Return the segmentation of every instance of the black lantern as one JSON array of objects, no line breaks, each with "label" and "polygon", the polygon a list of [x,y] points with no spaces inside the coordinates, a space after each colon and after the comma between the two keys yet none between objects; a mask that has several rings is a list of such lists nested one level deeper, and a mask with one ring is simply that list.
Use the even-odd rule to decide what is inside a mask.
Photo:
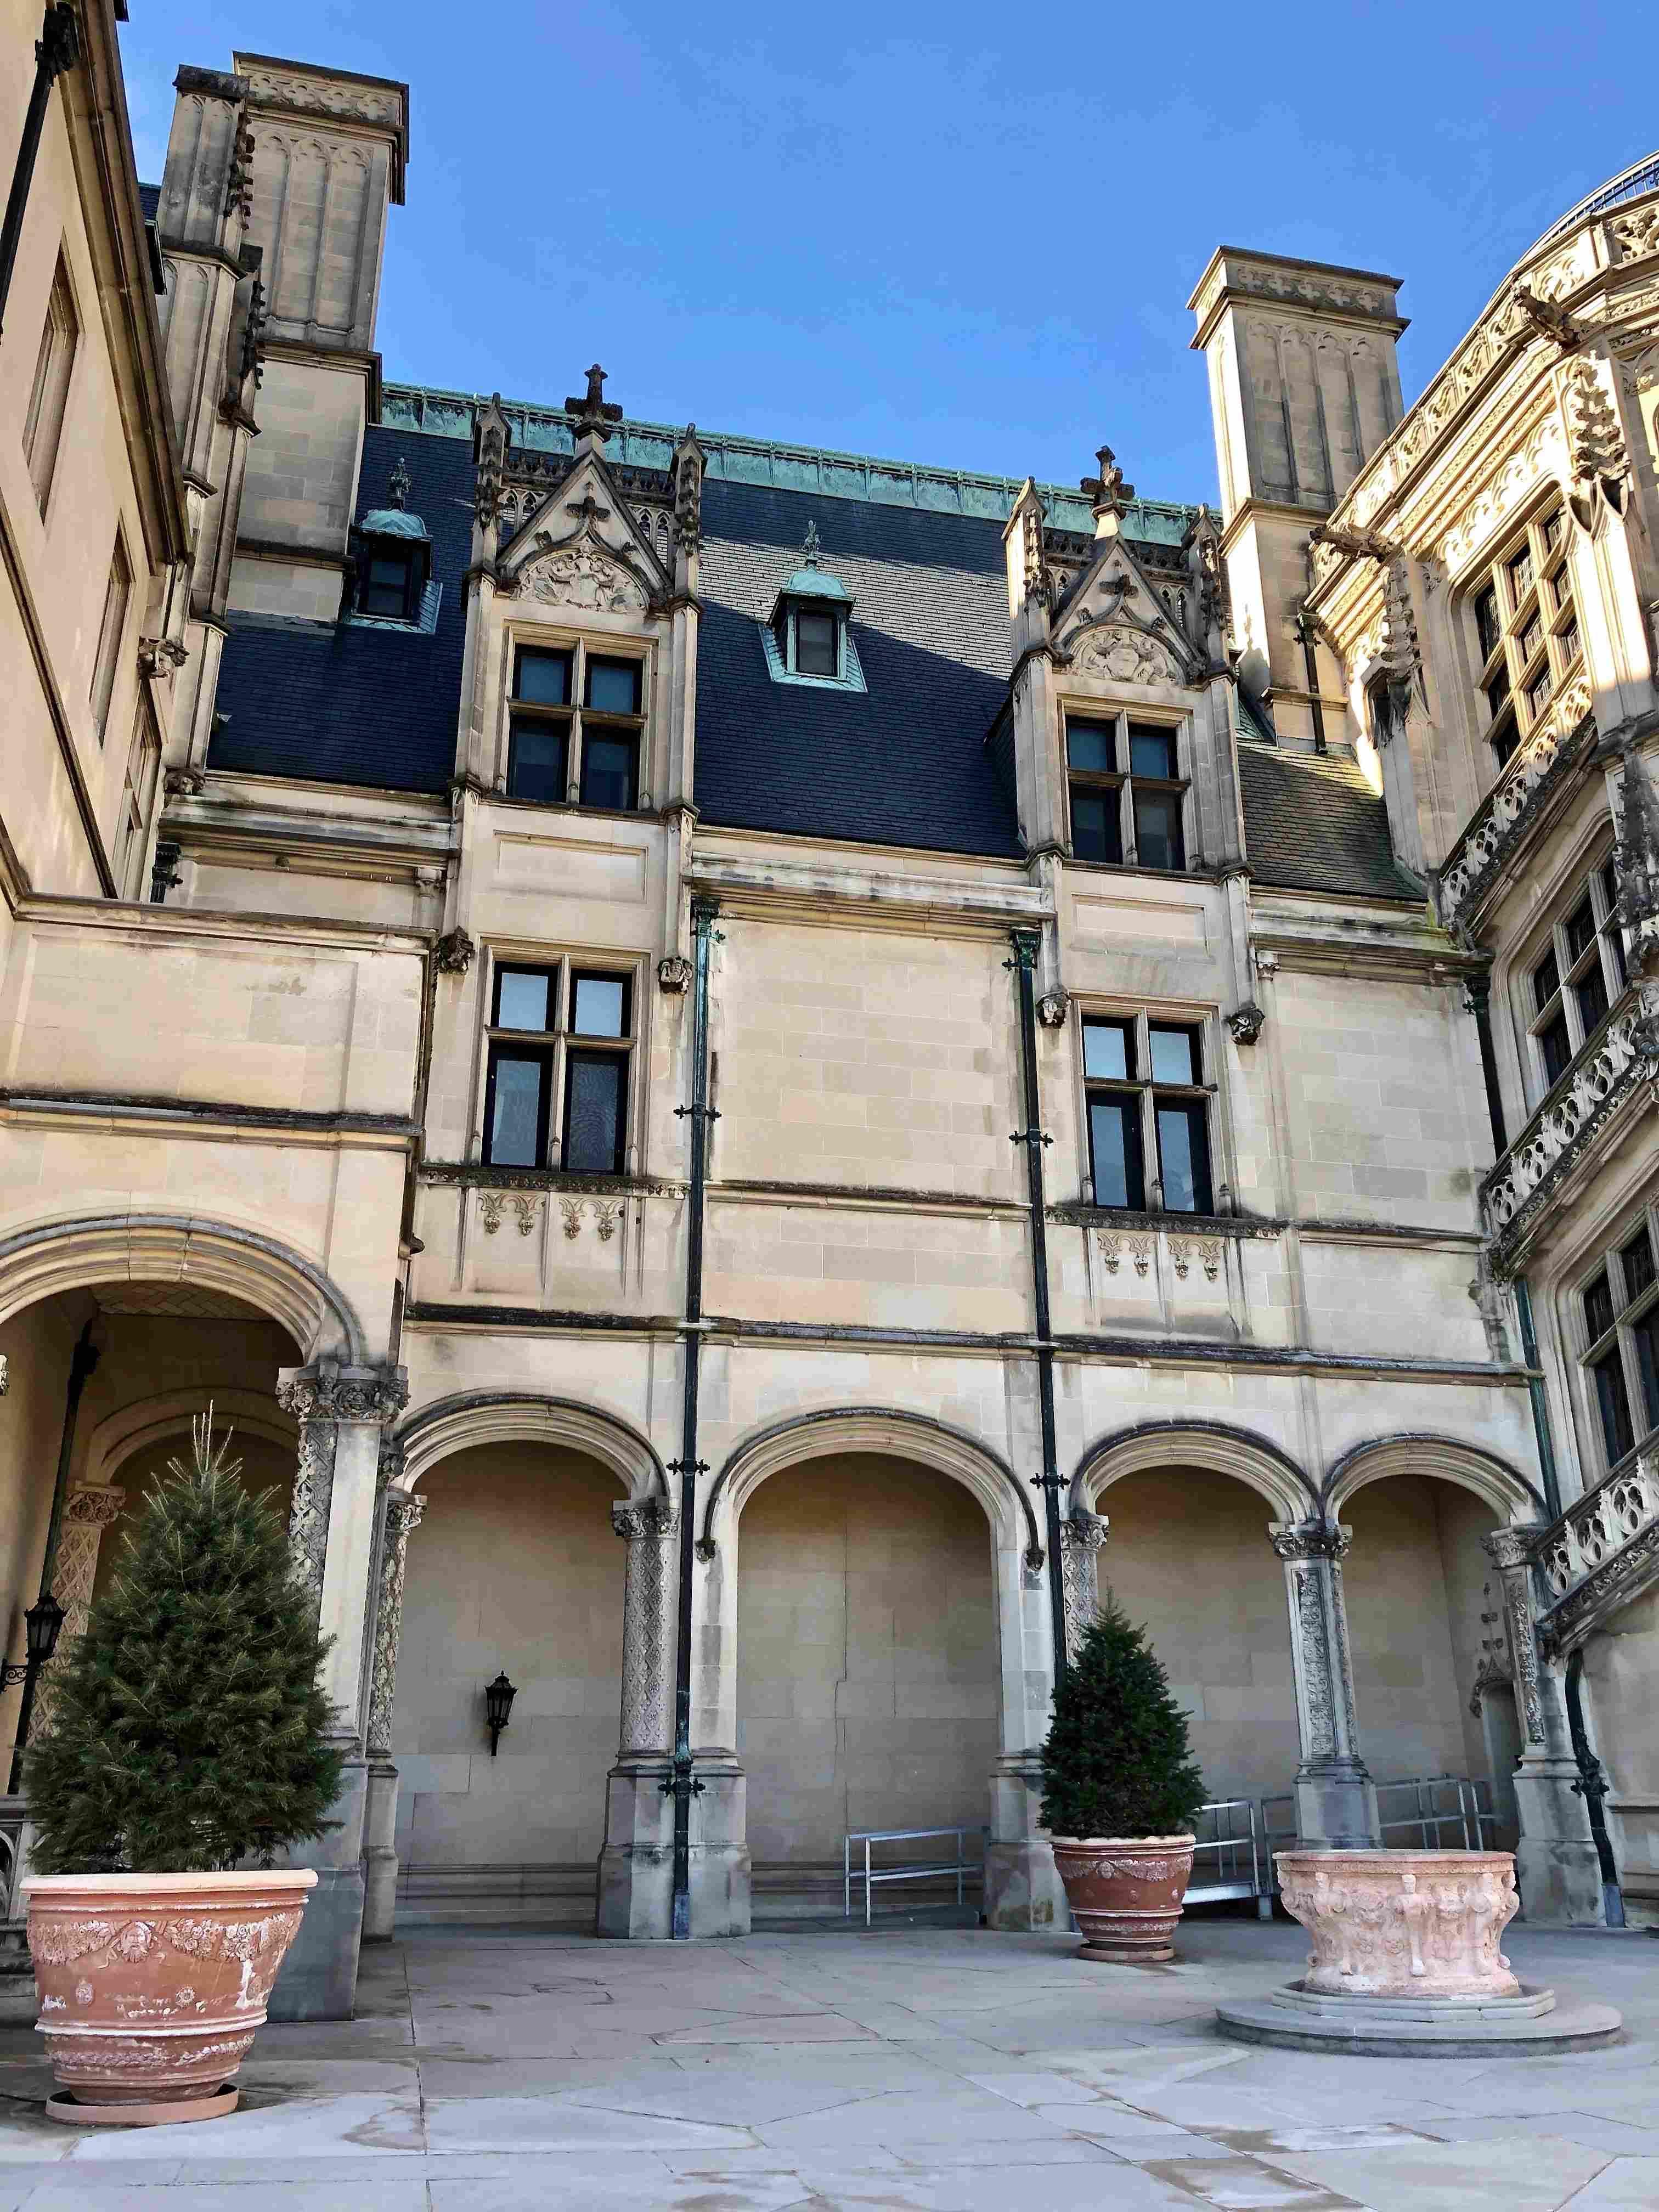
[{"label": "black lantern", "polygon": [[27,1661],[37,1668],[51,1662],[65,1616],[64,1610],[47,1591],[24,1614]]},{"label": "black lantern", "polygon": [[484,1690],[487,1724],[490,1732],[492,1757],[496,1755],[500,1733],[509,1724],[511,1709],[516,1694],[516,1687],[502,1670]]}]

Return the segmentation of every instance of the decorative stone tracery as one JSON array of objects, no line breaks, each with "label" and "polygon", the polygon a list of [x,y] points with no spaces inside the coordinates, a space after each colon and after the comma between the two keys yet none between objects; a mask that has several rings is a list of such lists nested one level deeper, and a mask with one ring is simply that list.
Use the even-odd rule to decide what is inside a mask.
[{"label": "decorative stone tracery", "polygon": [[613,1529],[627,1544],[624,1594],[623,1679],[618,1757],[623,1760],[665,1753],[670,1744],[675,1540],[680,1525],[678,1507],[668,1499],[655,1498],[616,1504],[611,1511]]}]

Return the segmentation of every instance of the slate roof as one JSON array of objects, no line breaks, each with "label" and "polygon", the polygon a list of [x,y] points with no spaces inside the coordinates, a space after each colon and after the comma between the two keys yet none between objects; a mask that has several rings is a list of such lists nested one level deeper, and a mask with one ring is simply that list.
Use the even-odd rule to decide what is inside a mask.
[{"label": "slate roof", "polygon": [[155,221],[161,188],[159,185],[141,183],[138,187],[143,216],[146,222]]},{"label": "slate roof", "polygon": [[[794,449],[771,449],[766,483],[745,479],[750,452],[733,440],[725,470],[705,478],[696,794],[703,821],[739,828],[1012,859],[1019,851],[1012,793],[984,740],[1006,696],[1010,656],[1003,549],[1000,482],[891,470],[881,492],[848,497],[811,473]],[[395,423],[366,430],[358,515],[390,505],[392,471],[401,458],[410,471],[407,508],[424,517],[433,537],[431,574],[442,596],[432,633],[233,615],[222,659],[210,767],[412,793],[442,793],[453,775],[465,633],[463,577],[470,551],[473,449],[457,417],[442,429],[413,428],[406,397]],[[1267,720],[1243,702],[1237,716],[1243,797],[1251,872],[1264,884],[1407,900],[1421,896],[1393,863],[1385,811],[1346,750],[1320,757],[1274,747]],[[852,627],[867,688],[863,692],[774,683],[759,629],[799,559],[809,521],[817,525],[823,562],[855,595]],[[1164,538],[1182,509],[1142,501],[1149,536]]]},{"label": "slate roof", "polygon": [[1337,746],[1322,757],[1242,739],[1237,747],[1248,858],[1252,876],[1258,883],[1279,887],[1420,902],[1423,896],[1395,865],[1384,801],[1372,793],[1351,748]]},{"label": "slate roof", "polygon": [[443,587],[437,623],[431,635],[385,627],[325,626],[233,614],[222,657],[217,706],[229,721],[216,729],[208,756],[210,767],[422,793],[443,793],[453,771],[465,630],[463,576],[470,554],[474,471],[471,447],[458,441],[372,426],[366,432],[359,495],[359,513],[391,505],[390,474],[400,456],[410,470],[410,507],[424,518],[433,540],[432,577]]}]

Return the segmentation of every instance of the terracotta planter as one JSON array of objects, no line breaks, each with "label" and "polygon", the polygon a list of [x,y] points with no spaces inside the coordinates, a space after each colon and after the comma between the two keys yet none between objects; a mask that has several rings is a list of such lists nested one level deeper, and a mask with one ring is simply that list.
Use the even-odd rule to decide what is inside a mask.
[{"label": "terracotta planter", "polygon": [[1071,1909],[1085,1939],[1079,1955],[1096,1960],[1129,1963],[1166,1960],[1173,1956],[1173,1936],[1181,1916],[1192,1869],[1196,1837],[1191,1833],[1157,1838],[1053,1838],[1054,1854]]},{"label": "terracotta planter", "polygon": [[60,2095],[47,2105],[53,2117],[78,2122],[102,2117],[133,2122],[199,2118],[234,2106],[234,2078],[264,2017],[271,1984],[298,1928],[315,1872],[303,1869],[252,1873],[36,1876],[26,1881],[28,1936],[40,2003],[39,2031],[45,2035]]},{"label": "terracotta planter", "polygon": [[1276,1854],[1283,1904],[1310,1933],[1314,1947],[1300,1990],[1316,1995],[1447,2000],[1515,1997],[1521,1988],[1498,1948],[1502,1932],[1518,1908],[1511,1853],[1498,1851],[1382,1850],[1331,1852],[1286,1851]]}]

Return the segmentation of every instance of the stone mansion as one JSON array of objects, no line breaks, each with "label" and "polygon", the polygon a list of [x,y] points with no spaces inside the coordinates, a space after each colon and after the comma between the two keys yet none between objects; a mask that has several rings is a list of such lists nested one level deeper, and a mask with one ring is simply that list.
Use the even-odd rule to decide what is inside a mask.
[{"label": "stone mansion", "polygon": [[[207,1400],[279,1499],[324,1627],[348,1778],[283,2000],[290,2014],[349,2014],[359,1949],[403,1918],[563,1921],[624,1938],[734,1934],[761,1915],[838,1910],[848,1832],[988,1824],[981,1908],[993,1927],[1046,1926],[1063,1908],[1032,1785],[1052,1686],[1104,1584],[1144,1621],[1184,1701],[1212,1798],[1279,1801],[1280,1828],[1317,1844],[1397,1840],[1388,1784],[1431,1776],[1477,1784],[1535,1920],[1659,1919],[1659,161],[1616,176],[1522,258],[1411,405],[1400,389],[1397,278],[1219,247],[1190,297],[1219,455],[1220,507],[1136,492],[1094,422],[1076,424],[1080,482],[1054,486],[632,419],[625,360],[526,401],[383,381],[374,331],[384,234],[405,199],[407,88],[256,53],[181,70],[164,175],[138,181],[108,0],[4,0],[0,267],[0,1601],[14,1672],[44,1591],[77,1632],[145,1488]],[[27,1855],[27,1803],[11,1797],[0,1885]],[[517,1690],[504,1729],[486,1725],[486,1685]]]}]

